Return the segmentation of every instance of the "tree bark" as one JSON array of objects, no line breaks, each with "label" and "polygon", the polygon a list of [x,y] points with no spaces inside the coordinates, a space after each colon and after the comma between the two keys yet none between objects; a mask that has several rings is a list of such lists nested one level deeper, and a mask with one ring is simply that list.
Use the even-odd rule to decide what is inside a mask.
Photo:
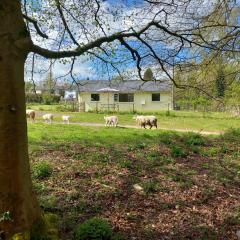
[{"label": "tree bark", "polygon": [[[21,43],[28,38],[28,34],[22,18],[20,0],[0,0],[0,91],[0,233],[6,237],[7,239],[15,233],[22,233],[29,230],[34,222],[41,217],[41,212],[36,199],[33,193],[32,188],[28,155],[27,128],[25,112],[24,72],[24,64],[28,52]],[[5,212],[9,212],[10,219],[2,217]]]}]

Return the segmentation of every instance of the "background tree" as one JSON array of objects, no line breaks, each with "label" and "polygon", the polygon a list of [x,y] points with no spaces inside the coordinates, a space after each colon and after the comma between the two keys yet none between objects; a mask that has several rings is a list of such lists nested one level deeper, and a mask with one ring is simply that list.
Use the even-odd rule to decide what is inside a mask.
[{"label": "background tree", "polygon": [[[27,56],[31,53],[38,55],[42,58],[55,59],[65,58],[71,63],[67,74],[76,82],[76,77],[73,70],[78,57],[96,58],[105,65],[111,67],[114,71],[119,72],[119,64],[123,64],[122,69],[131,63],[135,63],[139,78],[144,81],[142,74],[142,69],[147,63],[158,64],[161,70],[177,85],[168,70],[173,66],[172,59],[183,56],[182,59],[196,58],[202,49],[210,49],[216,52],[222,51],[235,53],[239,51],[238,41],[239,37],[239,28],[238,24],[219,23],[208,19],[216,8],[223,9],[222,4],[226,1],[213,1],[209,4],[202,0],[196,1],[179,0],[168,3],[164,1],[143,1],[142,6],[130,11],[122,5],[107,5],[108,1],[92,0],[49,0],[41,1],[0,0],[0,87],[1,91],[0,100],[0,214],[10,216],[0,221],[0,231],[3,237],[8,239],[15,233],[29,234],[32,227],[42,219],[42,214],[32,189],[28,156],[26,116],[25,115],[24,66]],[[216,36],[206,39],[205,34],[206,29],[213,34],[216,28],[225,28],[229,31],[224,31],[224,36]],[[204,11],[195,12],[200,6],[204,7]],[[234,5],[239,4],[235,1],[227,1]],[[194,51],[190,52],[194,47]]]},{"label": "background tree", "polygon": [[143,79],[146,81],[152,81],[154,79],[152,70],[149,68],[148,67],[144,73]]},{"label": "background tree", "polygon": [[211,100],[208,106],[209,110],[215,111],[223,109],[224,99],[224,95],[225,91],[233,82],[237,80],[237,76],[239,71],[239,64],[236,58],[230,58],[227,54],[220,57],[214,53],[210,53],[207,55],[202,56],[202,60],[196,63],[190,62],[189,64],[185,64],[185,66],[177,66],[175,69],[175,79],[179,85],[185,86],[187,87],[182,89],[180,88],[176,89],[176,100],[178,105],[182,107],[182,109],[191,109],[195,110],[198,108],[202,108],[199,101],[196,100],[200,97]]},{"label": "background tree", "polygon": [[232,115],[239,116],[240,114],[240,84],[239,79],[238,81],[234,81],[228,88],[225,93],[225,102],[230,111],[234,114]]},{"label": "background tree", "polygon": [[34,84],[30,81],[26,81],[25,84],[25,91],[29,93],[32,92],[33,92],[34,88]]},{"label": "background tree", "polygon": [[225,80],[225,76],[222,68],[220,68],[217,73],[215,85],[216,85],[216,97],[221,98],[223,98],[225,93],[225,89],[226,85]]},{"label": "background tree", "polygon": [[48,94],[52,94],[54,93],[55,81],[53,78],[52,74],[50,71],[47,75],[47,76],[41,83],[42,86],[45,91],[47,91]]}]

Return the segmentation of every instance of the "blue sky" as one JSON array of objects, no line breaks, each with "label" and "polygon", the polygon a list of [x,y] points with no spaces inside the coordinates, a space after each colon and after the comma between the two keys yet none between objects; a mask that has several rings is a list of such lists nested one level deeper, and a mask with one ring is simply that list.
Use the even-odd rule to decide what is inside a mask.
[{"label": "blue sky", "polygon": [[108,1],[111,5],[122,4],[128,7],[135,6],[143,3],[145,1],[141,0],[107,0],[107,3]]}]

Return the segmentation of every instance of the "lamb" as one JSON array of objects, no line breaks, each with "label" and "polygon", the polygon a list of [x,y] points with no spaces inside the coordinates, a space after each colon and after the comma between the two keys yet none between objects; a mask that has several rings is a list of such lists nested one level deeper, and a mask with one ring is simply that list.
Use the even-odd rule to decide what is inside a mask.
[{"label": "lamb", "polygon": [[105,126],[113,126],[117,127],[118,121],[118,117],[116,116],[104,116],[105,124]]},{"label": "lamb", "polygon": [[26,117],[32,120],[32,122],[35,122],[35,118],[36,114],[34,110],[28,109],[26,111]]},{"label": "lamb", "polygon": [[47,123],[50,123],[51,125],[53,118],[53,114],[49,113],[50,114],[46,114],[42,116],[43,120]]},{"label": "lamb", "polygon": [[145,128],[146,129],[147,124],[150,128],[151,129],[154,125],[157,129],[157,118],[154,116],[134,116],[133,119],[135,119],[138,125],[140,125],[140,126]]},{"label": "lamb", "polygon": [[63,123],[65,123],[69,124],[70,123],[69,119],[70,121],[71,116],[63,115],[62,117]]}]

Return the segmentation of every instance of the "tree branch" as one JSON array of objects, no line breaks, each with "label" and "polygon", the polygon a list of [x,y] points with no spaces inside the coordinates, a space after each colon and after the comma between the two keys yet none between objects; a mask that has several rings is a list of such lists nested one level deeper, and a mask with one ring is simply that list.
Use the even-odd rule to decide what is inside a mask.
[{"label": "tree branch", "polygon": [[40,30],[40,29],[36,20],[31,18],[28,16],[24,14],[22,14],[24,19],[28,21],[29,22],[31,22],[34,26],[38,34],[42,37],[48,39],[48,36]]},{"label": "tree branch", "polygon": [[60,15],[61,21],[62,19],[63,24],[71,39],[75,45],[80,46],[74,37],[68,26],[67,22],[66,21],[62,10],[61,7],[59,0],[55,0],[56,5],[59,13]]}]

